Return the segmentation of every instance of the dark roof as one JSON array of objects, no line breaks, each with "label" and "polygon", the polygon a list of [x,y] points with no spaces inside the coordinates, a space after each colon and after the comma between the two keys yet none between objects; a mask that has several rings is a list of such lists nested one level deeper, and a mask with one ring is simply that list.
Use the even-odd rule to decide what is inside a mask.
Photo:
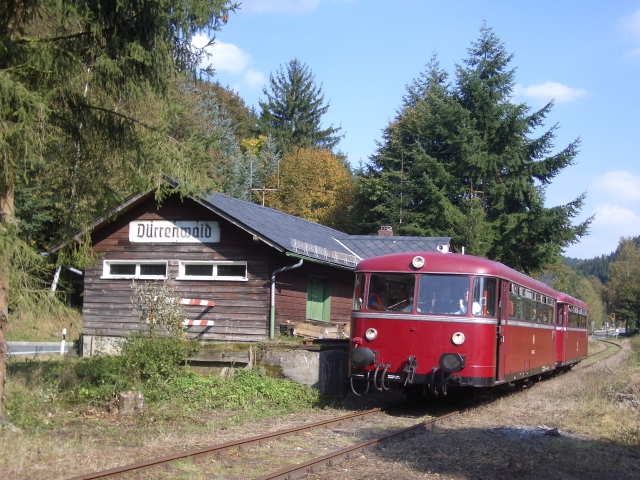
[{"label": "dark roof", "polygon": [[439,245],[450,245],[450,237],[426,237],[404,236],[380,236],[350,235],[345,240],[341,240],[349,249],[355,252],[364,259],[391,253],[395,253],[425,251],[436,251]]},{"label": "dark roof", "polygon": [[351,235],[283,212],[214,192],[199,202],[235,224],[261,238],[266,242],[283,251],[346,266],[354,267],[360,260],[389,253],[428,251],[436,251],[439,245],[450,245],[450,237],[415,237]]},{"label": "dark roof", "polygon": [[[428,251],[435,251],[439,245],[450,247],[450,237],[415,237],[351,235],[283,212],[218,193],[213,193],[200,198],[188,197],[280,251],[353,269],[360,260],[389,253]],[[103,227],[106,223],[130,210],[153,196],[154,190],[145,193],[133,195],[106,214],[93,221],[88,227],[88,231],[94,231]],[[66,242],[62,242],[52,247],[49,252],[53,253],[60,249]],[[77,241],[85,230],[78,230],[71,238]]]}]

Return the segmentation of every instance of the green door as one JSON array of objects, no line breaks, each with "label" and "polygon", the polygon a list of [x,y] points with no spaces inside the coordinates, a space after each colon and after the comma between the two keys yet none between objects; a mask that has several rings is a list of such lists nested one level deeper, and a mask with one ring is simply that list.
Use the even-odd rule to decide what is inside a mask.
[{"label": "green door", "polygon": [[331,295],[330,280],[322,277],[308,276],[308,282],[307,293],[306,316],[307,320],[312,320],[328,322],[330,321],[330,305]]}]

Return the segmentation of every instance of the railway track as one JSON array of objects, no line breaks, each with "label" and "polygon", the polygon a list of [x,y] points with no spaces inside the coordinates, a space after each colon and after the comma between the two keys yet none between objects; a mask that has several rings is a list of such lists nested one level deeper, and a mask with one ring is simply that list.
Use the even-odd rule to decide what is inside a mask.
[{"label": "railway track", "polygon": [[[384,432],[371,434],[376,428],[373,418],[377,415],[386,415],[385,409],[375,408],[297,427],[212,446],[75,477],[70,480],[85,480],[105,478],[172,478],[185,472],[195,479],[200,475],[206,476],[216,472],[232,473],[231,469],[240,470],[240,475],[232,474],[237,478],[252,478],[260,480],[282,479],[291,480],[335,466],[343,461],[357,456],[367,451],[382,447],[388,443],[405,439],[423,432],[461,412],[455,411],[405,426],[400,425],[412,419],[400,416],[396,426],[390,432],[388,421],[377,427]],[[319,439],[325,439],[336,435],[342,439],[330,441],[329,447],[323,445]],[[288,446],[279,441],[294,436],[299,439]],[[601,340],[612,348],[621,348],[616,342]],[[602,355],[606,350],[589,356]],[[286,468],[277,468],[285,463]],[[332,450],[320,456],[327,449]],[[285,454],[277,454],[278,449]],[[273,472],[264,474],[271,468]],[[369,437],[362,441],[361,436]],[[319,433],[322,428],[325,433]],[[361,430],[367,431],[362,435]]]},{"label": "railway track", "polygon": [[[230,473],[231,464],[239,464],[243,478],[277,479],[294,479],[336,464],[361,453],[420,433],[459,413],[454,412],[399,428],[398,425],[406,424],[412,418],[397,416],[393,430],[389,432],[389,418],[381,407],[275,432],[189,451],[124,466],[78,476],[70,480],[86,480],[104,478],[171,478],[180,473],[187,473],[197,479],[198,474],[211,475],[205,471],[220,470]],[[301,462],[290,461],[298,456],[308,457],[311,455],[297,455],[303,449],[292,440],[294,446],[287,446],[278,441],[290,437],[299,436],[309,435],[313,440],[315,454]],[[274,472],[264,475],[264,471],[269,470],[269,462],[264,459],[265,455],[272,456],[272,450],[285,449],[285,460],[280,459],[278,465],[289,464],[285,469],[273,468]],[[318,439],[330,437],[332,433],[338,437],[329,441],[332,446],[322,446]],[[373,420],[377,415],[386,415],[379,426]],[[330,453],[318,456],[317,453],[335,447]],[[333,430],[326,434],[319,435],[317,429]],[[363,435],[369,438],[363,441],[356,441]],[[250,474],[250,470],[259,471],[259,474]],[[297,444],[305,444],[304,440],[298,440]],[[339,427],[348,427],[348,429],[335,430]],[[338,445],[347,442],[347,446]],[[377,429],[378,433],[371,435]]]},{"label": "railway track", "polygon": [[[273,479],[295,479],[337,464],[362,453],[420,433],[459,413],[455,411],[417,423],[409,417],[396,416],[392,427],[387,419],[376,427],[375,415],[387,415],[383,409],[375,408],[289,429],[217,445],[74,477],[70,480],[85,480],[107,478],[173,478],[177,475],[186,474],[195,479],[201,474],[205,479],[221,471],[228,475],[244,478]],[[275,457],[277,465],[272,473],[264,474],[270,467],[268,457]],[[295,436],[298,440],[288,440],[289,446],[279,440]],[[332,450],[324,455],[316,455],[326,450]],[[350,427],[340,431],[339,427]],[[284,463],[288,466],[279,469]],[[319,433],[321,428],[326,433]],[[412,424],[401,427],[408,422]]]}]

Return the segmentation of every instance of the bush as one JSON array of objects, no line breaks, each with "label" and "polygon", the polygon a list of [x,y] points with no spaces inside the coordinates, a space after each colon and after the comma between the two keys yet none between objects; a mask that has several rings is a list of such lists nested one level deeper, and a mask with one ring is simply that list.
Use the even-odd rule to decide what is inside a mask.
[{"label": "bush", "polygon": [[120,356],[98,356],[81,361],[76,366],[77,386],[74,390],[78,400],[93,400],[105,402],[113,399],[118,392],[136,389],[140,389],[151,400],[158,397],[156,390],[184,372],[186,359],[199,348],[196,341],[187,341],[172,337],[157,337],[151,340],[141,334],[133,334],[128,337],[123,344]]}]

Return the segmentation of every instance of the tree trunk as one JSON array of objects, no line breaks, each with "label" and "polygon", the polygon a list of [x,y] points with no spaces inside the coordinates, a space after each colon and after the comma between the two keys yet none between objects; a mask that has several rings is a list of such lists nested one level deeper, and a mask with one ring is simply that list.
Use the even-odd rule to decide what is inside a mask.
[{"label": "tree trunk", "polygon": [[[7,350],[6,341],[6,328],[8,317],[8,294],[9,286],[8,282],[9,262],[10,260],[6,251],[4,252],[0,251],[0,421],[4,421],[4,405],[5,403],[4,390],[6,382],[6,354]],[[3,185],[0,191],[0,229],[3,229],[14,224],[14,187],[13,183],[8,183]]]}]

